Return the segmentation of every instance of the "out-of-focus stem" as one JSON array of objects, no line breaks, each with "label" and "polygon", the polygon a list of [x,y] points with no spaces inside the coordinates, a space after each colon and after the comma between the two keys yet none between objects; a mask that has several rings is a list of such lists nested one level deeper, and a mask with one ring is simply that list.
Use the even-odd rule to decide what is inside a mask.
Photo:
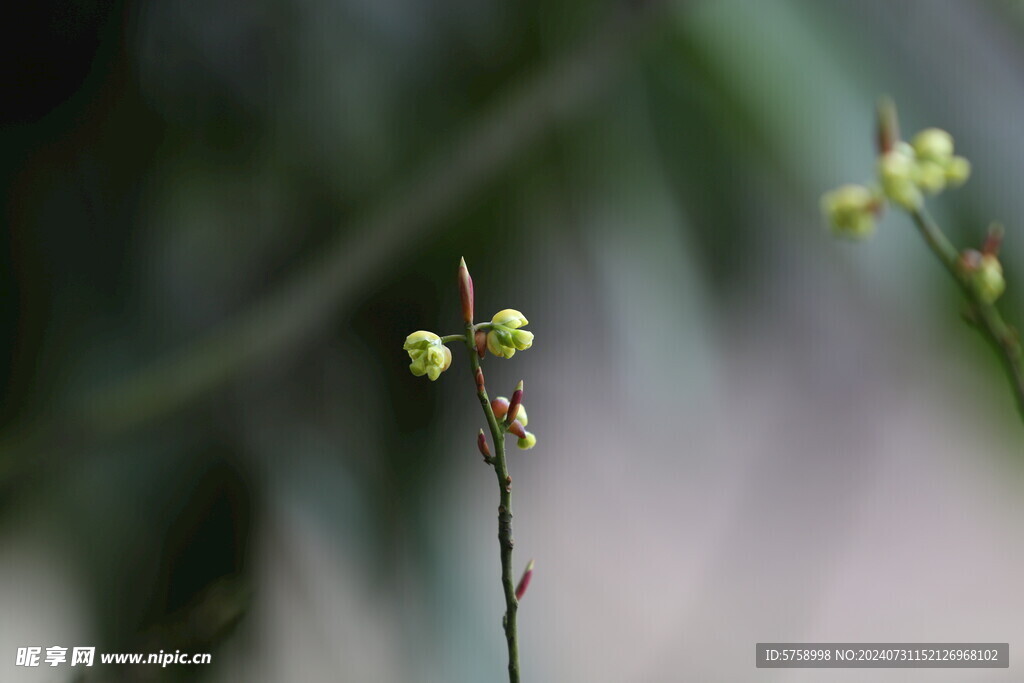
[{"label": "out-of-focus stem", "polygon": [[911,217],[930,248],[958,284],[969,302],[972,321],[998,354],[1001,360],[1014,392],[1018,412],[1024,421],[1024,368],[1021,343],[1017,332],[1006,323],[994,305],[981,300],[965,275],[958,267],[959,252],[927,212],[923,208],[910,212]]}]

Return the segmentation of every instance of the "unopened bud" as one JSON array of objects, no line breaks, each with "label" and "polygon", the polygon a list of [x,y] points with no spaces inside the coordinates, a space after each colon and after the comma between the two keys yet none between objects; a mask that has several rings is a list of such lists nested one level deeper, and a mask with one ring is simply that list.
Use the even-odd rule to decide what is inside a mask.
[{"label": "unopened bud", "polygon": [[534,566],[534,560],[531,558],[515,590],[516,601],[521,600],[528,588],[532,578]]},{"label": "unopened bud", "polygon": [[970,177],[971,169],[971,164],[966,158],[959,156],[954,156],[948,162],[945,167],[946,180],[950,186],[957,187],[963,184]]},{"label": "unopened bud", "polygon": [[494,355],[506,358],[511,358],[518,351],[526,350],[532,346],[534,337],[533,333],[520,329],[529,323],[522,313],[514,309],[504,309],[493,316],[486,340],[487,347]]},{"label": "unopened bud", "polygon": [[408,335],[403,347],[407,352],[411,360],[410,369],[413,375],[418,376],[426,375],[432,381],[436,380],[442,372],[449,368],[453,357],[451,351],[444,344],[439,336],[431,332],[421,330]]},{"label": "unopened bud", "polygon": [[491,407],[496,419],[501,420],[507,415],[509,407],[509,401],[507,398],[499,396],[491,401]]},{"label": "unopened bud", "polygon": [[913,176],[916,183],[921,190],[930,194],[937,194],[946,188],[947,180],[947,174],[944,166],[934,161],[926,160],[918,162]]},{"label": "unopened bud", "polygon": [[1001,296],[1005,289],[1005,282],[1001,264],[996,256],[992,254],[984,254],[972,249],[968,249],[961,253],[957,266],[966,278],[969,285],[981,302],[987,304],[992,304]]},{"label": "unopened bud", "polygon": [[986,254],[981,257],[981,265],[974,277],[973,286],[980,300],[985,303],[992,304],[1001,296],[1005,289],[1005,282],[1002,267],[997,257]]},{"label": "unopened bud", "polygon": [[481,360],[485,357],[487,346],[487,334],[482,330],[477,330],[474,336],[474,340],[478,356]]},{"label": "unopened bud", "polygon": [[508,432],[513,434],[521,439],[525,439],[528,433],[523,426],[519,421],[514,421],[509,424],[508,428]]},{"label": "unopened bud", "polygon": [[875,231],[877,215],[881,212],[883,200],[874,190],[862,185],[847,184],[827,193],[822,198],[822,210],[835,234],[852,239],[864,239]]},{"label": "unopened bud", "polygon": [[992,223],[989,227],[981,252],[987,255],[997,256],[999,252],[1005,232],[1004,227],[998,223]]},{"label": "unopened bud", "polygon": [[485,460],[491,460],[491,452],[484,433],[482,429],[478,433],[477,442],[478,448]]},{"label": "unopened bud", "polygon": [[517,442],[518,447],[523,450],[528,450],[533,448],[537,442],[536,436],[531,432],[527,431],[525,437],[519,438]]},{"label": "unopened bud", "polygon": [[883,155],[893,150],[900,137],[897,111],[894,103],[889,97],[884,97],[878,101],[877,107],[876,130],[876,143],[879,154]]},{"label": "unopened bud", "polygon": [[936,128],[928,128],[917,133],[913,138],[912,145],[916,154],[919,159],[931,161],[943,165],[953,156],[954,142],[952,136],[946,131]]},{"label": "unopened bud", "polygon": [[463,318],[466,323],[472,323],[474,312],[474,293],[473,282],[465,262],[464,258],[461,258],[458,273],[458,282]]},{"label": "unopened bud", "polygon": [[900,143],[891,151],[881,156],[878,162],[878,175],[884,194],[893,202],[910,211],[918,210],[922,206],[923,198],[917,182],[917,163],[909,146],[904,143]]},{"label": "unopened bud", "polygon": [[485,386],[485,382],[484,375],[482,369],[478,367],[475,373],[475,380],[478,391],[483,391]]},{"label": "unopened bud", "polygon": [[516,420],[522,400],[523,394],[523,381],[521,380],[512,395],[508,408],[506,419],[506,421],[510,423]]}]

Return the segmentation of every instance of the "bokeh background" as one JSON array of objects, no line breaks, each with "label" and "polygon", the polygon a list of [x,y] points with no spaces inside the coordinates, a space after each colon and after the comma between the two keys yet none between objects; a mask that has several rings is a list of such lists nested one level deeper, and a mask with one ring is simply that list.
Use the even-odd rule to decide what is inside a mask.
[{"label": "bokeh background", "polygon": [[1024,641],[1024,430],[995,356],[959,318],[959,294],[903,216],[893,211],[867,244],[839,243],[824,229],[817,204],[823,190],[872,175],[872,105],[885,92],[899,102],[905,132],[936,124],[951,131],[975,170],[967,186],[931,202],[936,216],[959,245],[978,245],[990,219],[1006,222],[1007,319],[1024,322],[1024,130],[1024,6],[1007,0],[702,0],[682,1],[280,0],[28,2],[7,10],[0,139],[5,237],[0,248],[0,341],[5,356],[0,468],[0,680],[70,681],[72,668],[15,668],[17,646],[94,645],[104,652],[212,651],[211,667],[95,667],[86,681],[501,681],[504,674],[494,480],[473,446],[481,420],[464,356],[436,384],[410,375],[401,343],[412,330],[459,331],[455,268],[464,255],[476,280],[478,320],[509,306],[526,312],[537,341],[529,351],[485,364],[492,395],[524,379],[536,449],[514,453],[516,564],[536,558],[536,575],[519,613],[525,681],[1020,681],[1019,663],[1004,671],[887,671],[755,670],[755,641],[1010,641],[1012,658]]}]

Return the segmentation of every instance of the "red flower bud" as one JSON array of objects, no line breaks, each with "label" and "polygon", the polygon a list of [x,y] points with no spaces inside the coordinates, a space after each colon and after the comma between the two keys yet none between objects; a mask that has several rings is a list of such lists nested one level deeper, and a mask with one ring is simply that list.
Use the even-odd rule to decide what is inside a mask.
[{"label": "red flower bud", "polygon": [[509,424],[508,428],[508,432],[513,434],[521,439],[525,439],[527,433],[524,426],[518,421],[514,421]]},{"label": "red flower bud", "polygon": [[474,312],[474,293],[473,282],[465,262],[464,258],[461,258],[458,273],[458,282],[463,318],[466,323],[472,323]]},{"label": "red flower bud", "polygon": [[497,397],[491,401],[491,407],[496,419],[501,420],[505,417],[509,409],[509,400],[503,397]]},{"label": "red flower bud", "polygon": [[524,384],[522,380],[521,380],[513,393],[509,404],[506,418],[506,422],[511,423],[516,420],[522,400]]},{"label": "red flower bud", "polygon": [[992,223],[989,227],[987,235],[982,248],[982,254],[987,255],[997,256],[1001,247],[1005,231],[1002,225],[998,223]]},{"label": "red flower bud", "polygon": [[481,360],[485,357],[487,346],[487,334],[482,330],[477,330],[474,335],[474,339],[478,356]]},{"label": "red flower bud", "polygon": [[534,565],[534,560],[531,559],[528,564],[516,588],[515,593],[517,601],[522,599],[522,598],[529,586],[532,577]]},{"label": "red flower bud", "polygon": [[484,459],[489,461],[491,457],[491,452],[484,433],[482,429],[478,433],[477,441],[478,449],[484,457]]}]

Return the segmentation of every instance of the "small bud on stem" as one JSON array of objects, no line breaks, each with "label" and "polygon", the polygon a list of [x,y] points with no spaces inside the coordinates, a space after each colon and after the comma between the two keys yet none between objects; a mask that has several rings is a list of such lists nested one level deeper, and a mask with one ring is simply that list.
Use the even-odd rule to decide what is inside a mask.
[{"label": "small bud on stem", "polygon": [[534,566],[534,561],[532,558],[527,565],[525,570],[516,588],[515,593],[517,601],[521,600],[528,588],[532,578]]},{"label": "small bud on stem", "polygon": [[482,360],[485,356],[487,348],[487,333],[482,330],[477,330],[474,335],[474,340],[478,357]]},{"label": "small bud on stem", "polygon": [[463,318],[465,322],[471,324],[474,316],[474,293],[473,282],[464,259],[465,258],[461,258],[458,273],[458,282]]},{"label": "small bud on stem", "polygon": [[508,399],[499,396],[491,401],[491,407],[496,419],[503,420],[507,414],[510,405]]},{"label": "small bud on stem", "polygon": [[516,418],[519,412],[520,406],[522,401],[524,385],[522,379],[518,384],[509,402],[507,413],[505,420],[507,424],[511,424]]},{"label": "small bud on stem", "polygon": [[876,130],[876,142],[878,151],[881,156],[893,150],[900,137],[897,111],[894,103],[889,97],[884,97],[878,101],[877,109]]},{"label": "small bud on stem", "polygon": [[492,456],[483,430],[481,429],[478,434],[477,441],[478,448],[485,460],[485,461],[490,462]]},{"label": "small bud on stem", "polygon": [[999,223],[994,222],[989,227],[988,232],[981,251],[983,255],[997,256],[1001,247],[1005,231],[1003,226]]},{"label": "small bud on stem", "polygon": [[508,426],[508,432],[513,434],[518,437],[522,439],[527,439],[527,433],[524,426],[518,421],[512,421]]}]

